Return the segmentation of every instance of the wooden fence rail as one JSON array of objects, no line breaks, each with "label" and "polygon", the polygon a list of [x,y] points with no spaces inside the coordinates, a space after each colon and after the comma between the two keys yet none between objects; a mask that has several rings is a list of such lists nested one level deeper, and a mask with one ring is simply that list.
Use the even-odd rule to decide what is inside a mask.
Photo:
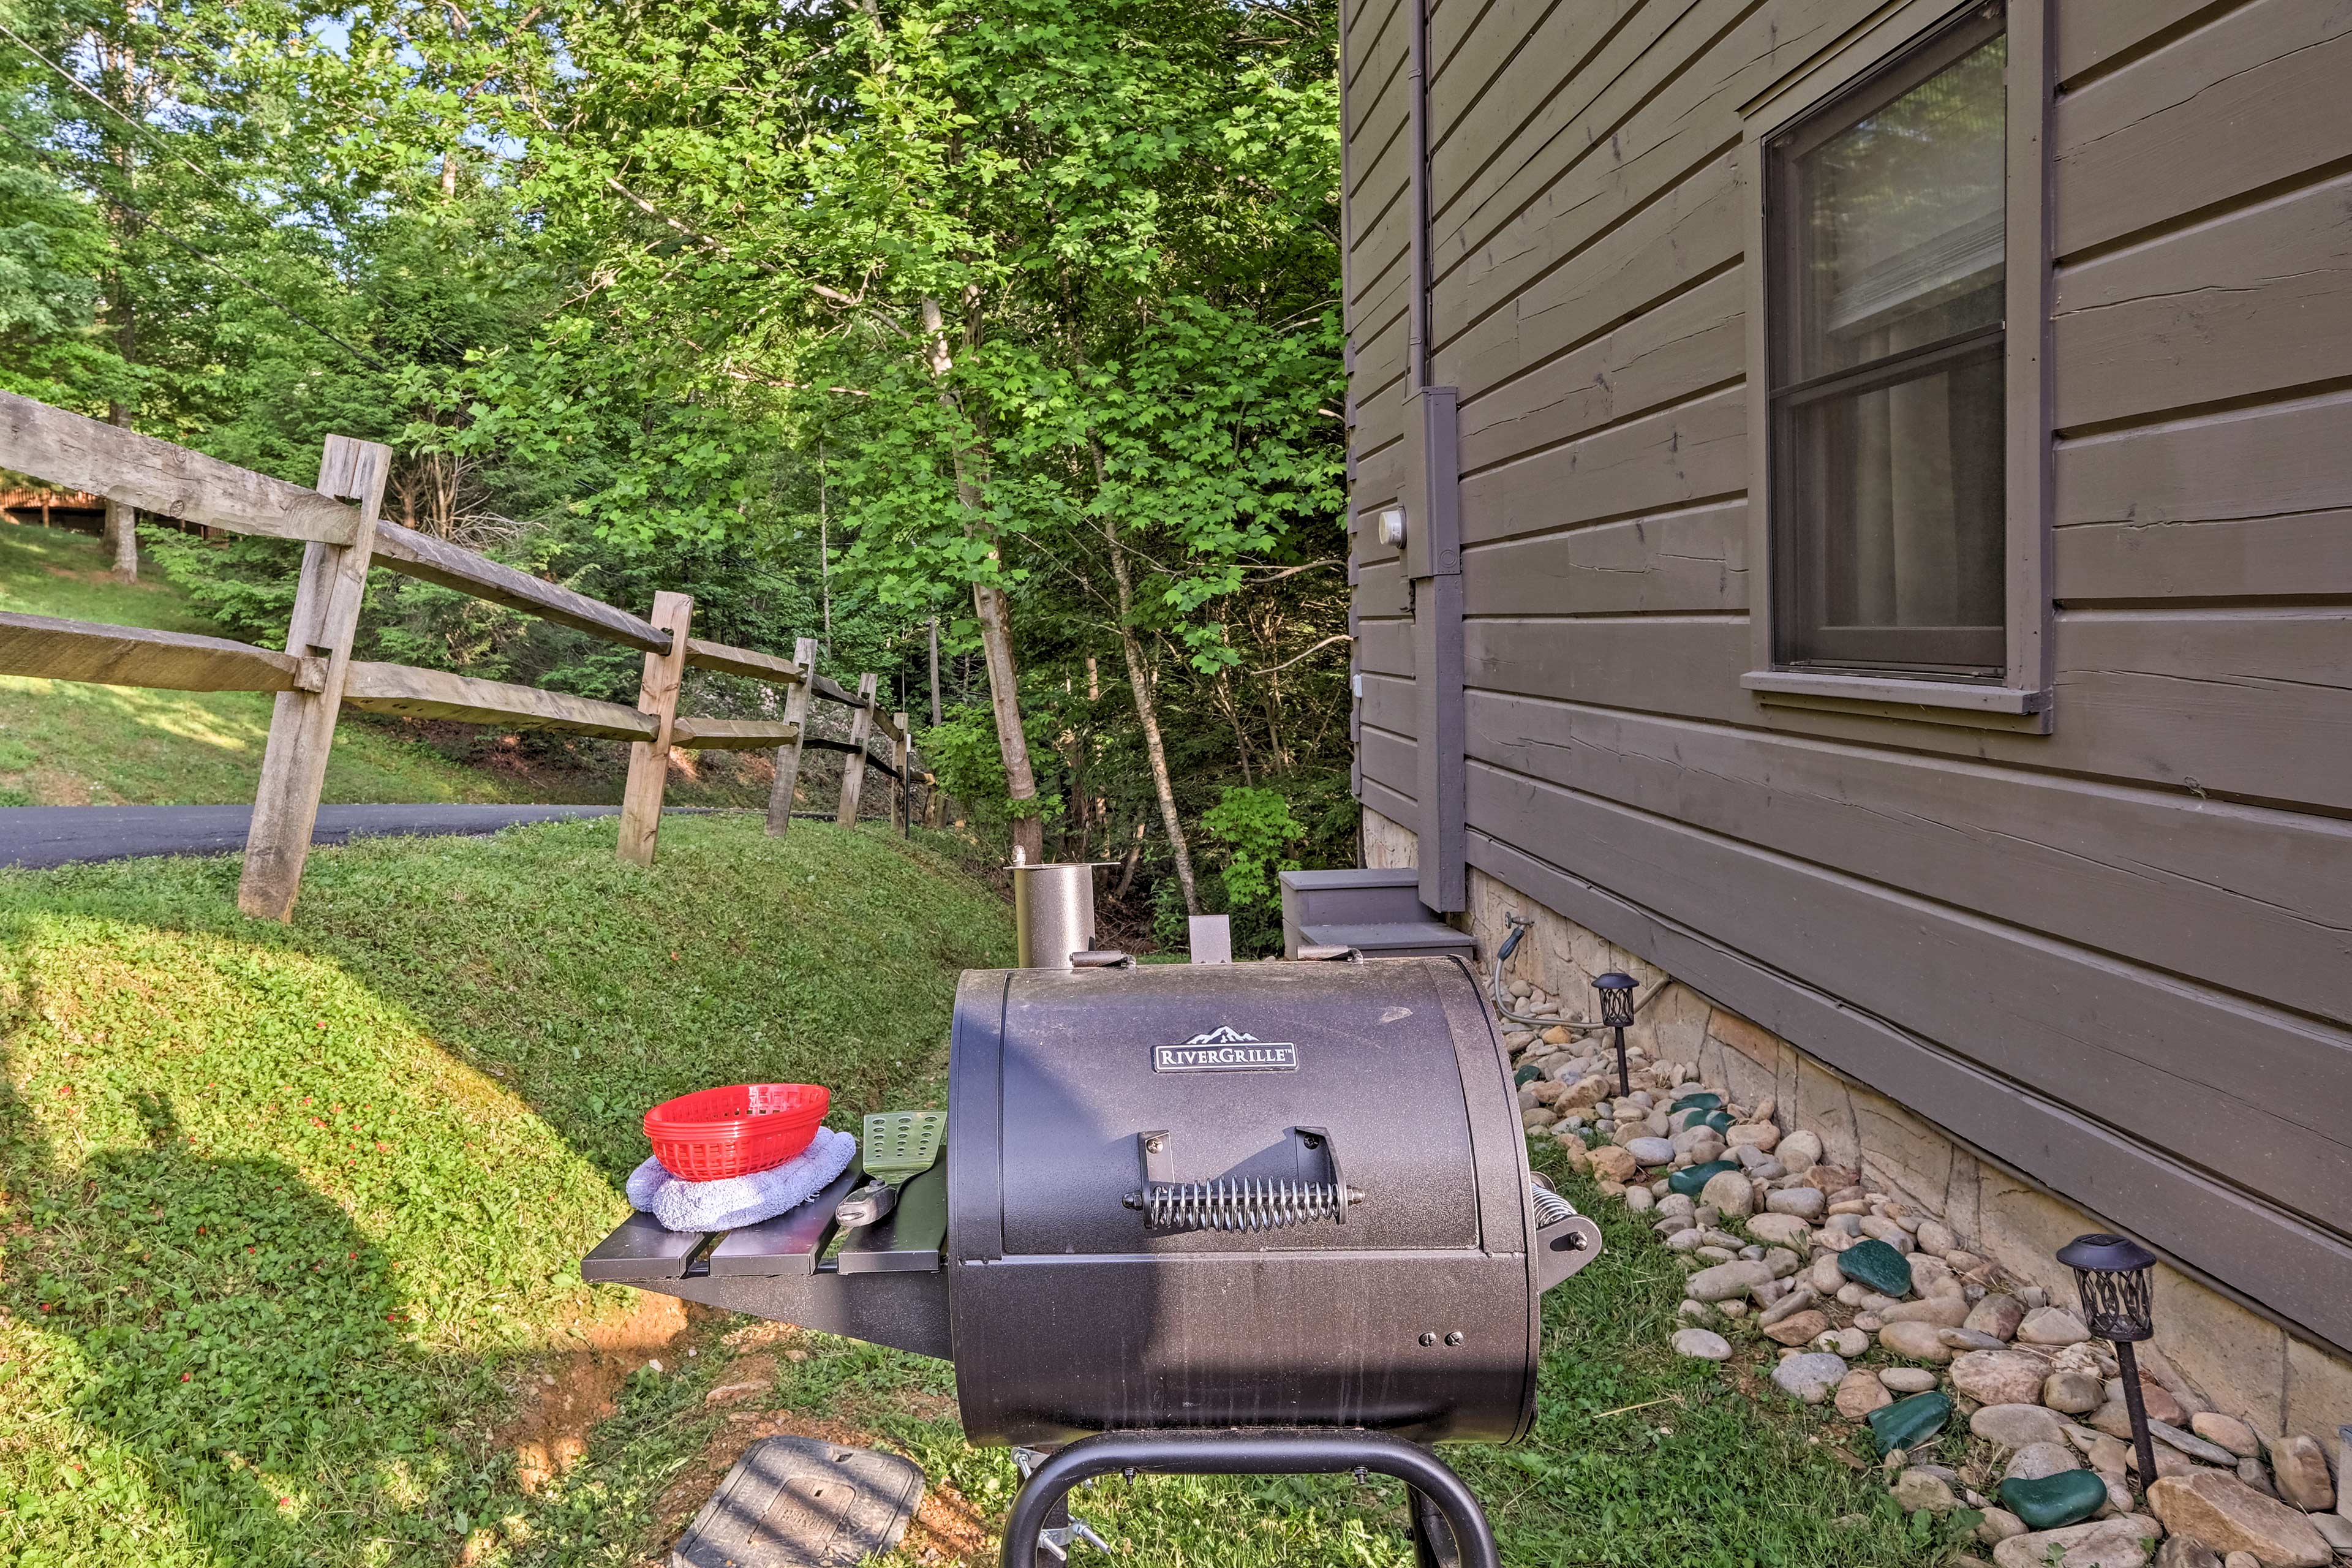
[{"label": "wooden fence rail", "polygon": [[[855,823],[867,764],[892,780],[892,823],[907,829],[914,771],[906,714],[881,711],[873,673],[853,692],[815,670],[816,642],[800,638],[793,659],[691,637],[691,598],[662,592],[646,618],[378,517],[392,452],[381,445],[329,437],[312,490],[11,394],[0,393],[0,468],[218,530],[306,542],[285,652],[220,638],[0,612],[0,674],[172,689],[268,691],[277,694],[239,891],[239,908],[257,917],[290,920],[340,709],[568,732],[632,742],[618,853],[639,865],[653,862],[671,749],[775,750],[777,771],[767,830],[785,833],[804,747],[847,752],[837,821]],[[352,643],[371,566],[415,577],[645,652],[646,664],[636,707],[433,669],[352,658]],[[701,668],[786,689],[782,721],[685,716],[676,710],[684,669]],[[810,700],[836,701],[856,710],[849,742],[807,732]],[[876,731],[890,749],[887,762],[866,751]]]}]

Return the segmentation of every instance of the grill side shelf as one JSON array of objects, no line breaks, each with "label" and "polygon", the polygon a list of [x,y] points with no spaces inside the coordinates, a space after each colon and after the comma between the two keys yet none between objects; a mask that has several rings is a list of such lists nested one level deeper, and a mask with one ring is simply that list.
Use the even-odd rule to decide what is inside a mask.
[{"label": "grill side shelf", "polygon": [[847,1169],[811,1200],[772,1219],[726,1233],[706,1257],[707,1273],[715,1276],[814,1275],[833,1232],[835,1206],[863,1179],[862,1162],[854,1158]]},{"label": "grill side shelf", "polygon": [[894,1208],[875,1224],[858,1228],[847,1234],[837,1256],[836,1266],[842,1275],[895,1272],[929,1272],[940,1269],[947,1228],[946,1173],[941,1163],[907,1180]]},{"label": "grill side shelf", "polygon": [[692,1258],[709,1238],[702,1233],[669,1232],[650,1213],[635,1212],[582,1261],[581,1275],[588,1282],[630,1283],[676,1279],[684,1276]]}]

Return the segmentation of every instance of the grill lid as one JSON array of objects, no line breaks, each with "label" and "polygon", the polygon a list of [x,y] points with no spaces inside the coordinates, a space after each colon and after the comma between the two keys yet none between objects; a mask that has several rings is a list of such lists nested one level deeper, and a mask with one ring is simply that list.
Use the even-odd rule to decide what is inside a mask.
[{"label": "grill lid", "polygon": [[[1480,1245],[1476,1180],[1456,1043],[1437,988],[1445,967],[1410,962],[1365,964],[1276,963],[1013,973],[1007,979],[1003,1017],[1000,1122],[1003,1248],[1005,1256],[1314,1249],[1472,1249]],[[1490,1037],[1468,1043],[1481,1053],[1495,1049]]]}]

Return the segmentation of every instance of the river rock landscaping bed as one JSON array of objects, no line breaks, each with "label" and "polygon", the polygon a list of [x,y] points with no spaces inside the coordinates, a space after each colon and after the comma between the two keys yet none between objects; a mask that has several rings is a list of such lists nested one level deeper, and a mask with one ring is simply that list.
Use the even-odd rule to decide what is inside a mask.
[{"label": "river rock landscaping bed", "polygon": [[[2352,1528],[2326,1449],[2310,1436],[2272,1436],[2219,1411],[2150,1344],[2139,1348],[2143,1397],[2156,1440],[2156,1482],[2139,1498],[2123,1387],[2111,1347],[2093,1339],[2071,1306],[2009,1279],[1937,1218],[1868,1185],[1861,1172],[1830,1165],[1816,1134],[1781,1130],[1771,1098],[1743,1105],[1699,1083],[1692,1067],[1629,1051],[1633,1092],[1622,1097],[1609,1037],[1562,1022],[1509,1030],[1523,1122],[1530,1139],[1552,1139],[1605,1197],[1654,1218],[1653,1234],[1688,1270],[1673,1349],[1695,1359],[1753,1366],[1766,1396],[1822,1408],[1851,1424],[1857,1452],[1882,1465],[1896,1507],[1939,1517],[1971,1510],[1974,1538],[2000,1568],[2320,1568],[2352,1558]],[[1511,985],[1514,1011],[1543,1020],[1560,1016],[1558,1001],[1521,981]],[[2336,1465],[2352,1467],[2352,1429],[2346,1430]]]}]

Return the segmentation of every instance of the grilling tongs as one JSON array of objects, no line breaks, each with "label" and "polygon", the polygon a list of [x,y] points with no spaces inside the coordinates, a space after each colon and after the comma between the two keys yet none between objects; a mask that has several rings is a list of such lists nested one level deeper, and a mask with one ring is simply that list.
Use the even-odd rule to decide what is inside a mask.
[{"label": "grilling tongs", "polygon": [[934,1111],[895,1111],[867,1114],[864,1120],[862,1162],[868,1181],[845,1196],[835,1208],[835,1219],[844,1230],[876,1224],[893,1211],[905,1181],[929,1169],[938,1159],[946,1123],[945,1113]]}]

